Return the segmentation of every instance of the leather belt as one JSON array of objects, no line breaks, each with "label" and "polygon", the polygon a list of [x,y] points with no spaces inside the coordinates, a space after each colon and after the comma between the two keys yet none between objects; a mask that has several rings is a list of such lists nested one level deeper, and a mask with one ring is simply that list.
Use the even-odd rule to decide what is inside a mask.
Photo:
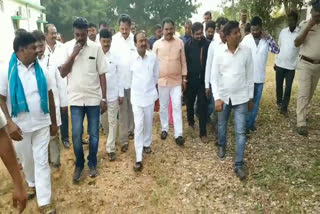
[{"label": "leather belt", "polygon": [[303,55],[301,55],[301,59],[313,64],[320,64],[320,60],[314,60],[307,57]]}]

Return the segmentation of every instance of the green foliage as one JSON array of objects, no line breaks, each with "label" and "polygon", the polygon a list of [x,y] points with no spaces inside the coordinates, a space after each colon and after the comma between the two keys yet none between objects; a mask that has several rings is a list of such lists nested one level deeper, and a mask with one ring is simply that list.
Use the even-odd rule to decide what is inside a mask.
[{"label": "green foliage", "polygon": [[71,25],[72,21],[75,16],[81,16],[86,18],[91,22],[97,23],[101,20],[106,20],[109,24],[111,26],[116,28],[117,24],[118,16],[123,13],[129,14],[140,30],[145,30],[151,34],[154,24],[160,24],[162,19],[166,17],[170,17],[175,21],[177,26],[182,25],[187,18],[191,18],[192,14],[196,11],[198,5],[188,0],[92,0],[88,1],[84,0],[67,0],[63,1],[59,0],[43,0],[42,3],[46,8],[47,20],[56,25],[59,32],[60,32],[68,39],[72,38],[72,30]]}]

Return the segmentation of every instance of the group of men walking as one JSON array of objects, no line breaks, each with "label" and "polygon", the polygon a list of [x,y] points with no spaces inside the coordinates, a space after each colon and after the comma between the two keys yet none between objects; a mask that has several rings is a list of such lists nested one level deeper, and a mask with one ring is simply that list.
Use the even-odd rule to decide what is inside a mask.
[{"label": "group of men walking", "polygon": [[[9,145],[13,139],[15,152],[22,167],[28,186],[27,196],[30,199],[36,196],[41,213],[55,213],[55,209],[51,202],[50,162],[53,168],[60,168],[59,126],[63,144],[66,148],[70,147],[68,132],[68,106],[70,107],[72,128],[72,140],[74,152],[76,158],[73,182],[79,183],[85,162],[83,147],[83,123],[86,115],[88,124],[89,146],[88,164],[90,177],[97,177],[97,158],[100,123],[108,132],[106,151],[110,161],[114,161],[116,157],[117,122],[119,117],[119,140],[122,153],[128,150],[129,140],[134,140],[136,157],[135,170],[140,172],[143,167],[143,153],[151,154],[154,107],[158,98],[160,103],[161,139],[166,141],[169,131],[169,102],[171,98],[174,127],[174,138],[177,145],[184,146],[182,111],[182,99],[186,103],[188,124],[193,130],[195,123],[194,115],[198,115],[201,142],[209,143],[206,127],[215,108],[214,118],[218,140],[218,156],[221,160],[225,157],[227,142],[227,126],[230,115],[233,109],[236,140],[236,154],[234,168],[236,174],[241,180],[247,176],[244,167],[244,152],[248,133],[257,129],[255,124],[258,114],[265,78],[268,53],[278,54],[275,62],[277,103],[281,114],[287,117],[293,79],[296,67],[298,71],[297,132],[302,135],[307,135],[306,120],[306,112],[319,79],[320,50],[318,39],[320,35],[320,0],[315,0],[312,4],[312,18],[298,26],[298,16],[294,11],[288,14],[288,27],[281,31],[278,45],[264,29],[261,18],[253,17],[250,23],[251,33],[247,34],[243,29],[247,26],[246,11],[242,11],[241,23],[221,17],[213,23],[210,12],[204,14],[204,23],[185,21],[185,35],[180,38],[175,36],[175,22],[170,18],[165,18],[161,24],[155,27],[155,35],[148,40],[144,31],[133,33],[136,29],[128,15],[121,15],[118,22],[120,31],[113,35],[106,23],[102,22],[97,36],[97,29],[84,18],[76,18],[73,24],[74,39],[64,44],[56,41],[57,30],[53,24],[46,25],[45,34],[38,30],[31,33],[21,30],[17,33],[13,44],[14,50],[7,71],[1,72],[0,79],[0,128],[1,146],[6,149],[7,153],[0,152],[21,193],[16,197],[20,202],[21,210],[25,207],[25,193],[22,189],[21,178],[16,172],[19,168],[14,160],[10,165],[7,160],[15,159],[13,149]],[[283,83],[286,79],[285,93],[283,91]]]}]

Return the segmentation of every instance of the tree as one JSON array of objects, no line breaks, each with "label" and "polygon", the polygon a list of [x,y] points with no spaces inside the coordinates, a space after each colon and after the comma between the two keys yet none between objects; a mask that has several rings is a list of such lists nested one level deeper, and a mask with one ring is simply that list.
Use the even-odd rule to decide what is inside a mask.
[{"label": "tree", "polygon": [[129,14],[134,22],[135,22],[139,29],[143,29],[150,33],[152,30],[154,25],[161,23],[161,20],[166,17],[170,17],[175,21],[178,26],[184,23],[185,19],[190,18],[197,8],[197,4],[192,3],[190,0],[89,0],[91,1],[83,0],[67,0],[63,1],[59,0],[43,0],[42,3],[46,8],[47,20],[57,26],[58,31],[62,33],[64,37],[68,39],[72,38],[72,29],[71,25],[74,17],[79,16],[87,18],[90,22],[97,23],[102,20],[106,20],[109,25],[113,27],[117,26],[118,16],[123,13]]}]

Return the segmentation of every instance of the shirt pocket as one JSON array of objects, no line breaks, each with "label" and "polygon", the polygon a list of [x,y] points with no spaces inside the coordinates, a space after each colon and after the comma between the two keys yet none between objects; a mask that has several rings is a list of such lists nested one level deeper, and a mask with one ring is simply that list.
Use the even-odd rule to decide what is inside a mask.
[{"label": "shirt pocket", "polygon": [[97,73],[97,64],[96,59],[95,57],[91,57],[91,56],[87,59],[87,63],[86,63],[87,65],[88,73],[93,74]]}]

